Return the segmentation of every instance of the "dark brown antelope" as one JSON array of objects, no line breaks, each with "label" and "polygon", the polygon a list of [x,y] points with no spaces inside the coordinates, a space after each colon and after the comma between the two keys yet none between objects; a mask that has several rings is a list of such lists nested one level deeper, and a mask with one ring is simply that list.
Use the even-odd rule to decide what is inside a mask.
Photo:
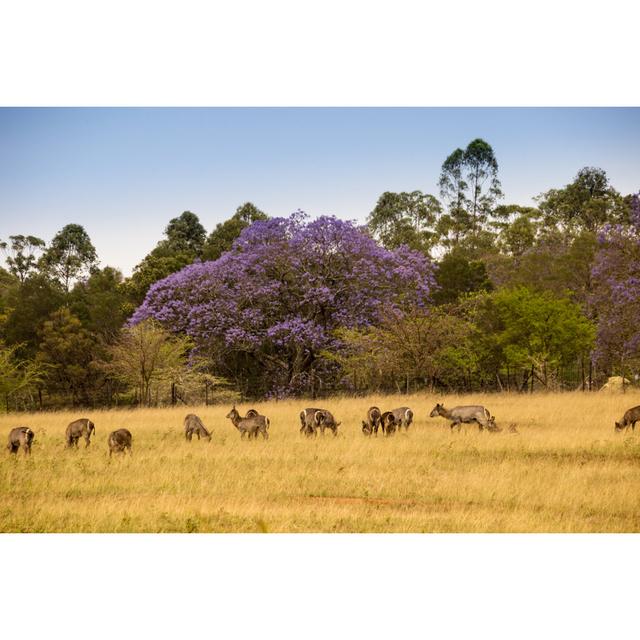
[{"label": "dark brown antelope", "polygon": [[132,435],[128,429],[119,429],[112,432],[108,437],[109,455],[111,457],[113,453],[123,453],[128,449],[130,454],[132,455]]},{"label": "dark brown antelope", "polygon": [[626,411],[624,415],[620,421],[615,422],[615,431],[618,432],[622,431],[630,426],[633,432],[635,430],[635,426],[636,422],[640,420],[640,405],[632,408]]},{"label": "dark brown antelope", "polygon": [[185,439],[191,442],[193,435],[197,435],[198,440],[204,437],[207,441],[211,441],[211,433],[206,428],[199,417],[194,414],[188,414],[184,420]]},{"label": "dark brown antelope", "polygon": [[380,426],[384,435],[388,436],[394,434],[398,426],[394,415],[392,411],[388,411],[383,413],[382,414],[380,420]]},{"label": "dark brown antelope", "polygon": [[242,439],[247,435],[249,439],[256,438],[260,432],[266,441],[269,437],[268,430],[270,425],[270,421],[266,416],[260,415],[256,415],[249,417],[242,418],[234,405],[232,409],[226,416],[239,431]]},{"label": "dark brown antelope", "polygon": [[368,409],[366,423],[364,420],[362,430],[366,435],[370,435],[373,433],[377,434],[378,429],[380,425],[381,411],[377,406],[373,406]]},{"label": "dark brown antelope", "polygon": [[490,431],[498,431],[494,418],[487,409],[479,405],[457,406],[448,411],[442,404],[438,403],[430,413],[430,417],[436,417],[441,416],[451,421],[451,429],[457,426],[460,431],[462,423],[477,423],[481,432],[485,428]]},{"label": "dark brown antelope", "polygon": [[11,430],[8,437],[8,443],[7,448],[11,453],[16,454],[21,447],[25,455],[31,455],[31,448],[35,435],[31,429],[27,427],[18,427]]},{"label": "dark brown antelope", "polygon": [[92,434],[95,434],[95,426],[93,422],[85,417],[71,422],[66,429],[66,443],[68,448],[75,446],[77,449],[79,438],[84,437],[85,442],[85,448],[90,445],[90,439]]}]

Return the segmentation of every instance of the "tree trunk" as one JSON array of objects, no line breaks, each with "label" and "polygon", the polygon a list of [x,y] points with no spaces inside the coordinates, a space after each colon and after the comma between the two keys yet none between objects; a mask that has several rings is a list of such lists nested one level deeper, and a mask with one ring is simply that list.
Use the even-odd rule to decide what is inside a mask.
[{"label": "tree trunk", "polygon": [[530,389],[530,393],[533,393],[534,389],[534,366],[532,363],[531,367],[530,380],[531,380]]}]

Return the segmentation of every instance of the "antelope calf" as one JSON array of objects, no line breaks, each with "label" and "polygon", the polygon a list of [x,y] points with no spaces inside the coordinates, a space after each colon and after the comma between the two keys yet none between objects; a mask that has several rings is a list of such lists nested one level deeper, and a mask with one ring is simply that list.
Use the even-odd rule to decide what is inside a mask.
[{"label": "antelope calf", "polygon": [[253,415],[249,417],[242,418],[234,405],[230,412],[226,416],[239,431],[242,439],[247,435],[249,439],[256,438],[260,432],[266,441],[269,436],[268,431],[270,424],[269,420],[266,416],[260,415]]},{"label": "antelope calf", "polygon": [[35,435],[31,429],[27,427],[18,427],[11,430],[8,437],[8,443],[7,448],[11,454],[17,454],[19,448],[22,448],[25,455],[31,455],[31,448]]},{"label": "antelope calf", "polygon": [[95,434],[95,426],[93,422],[85,417],[74,421],[69,424],[65,431],[66,443],[68,448],[75,446],[77,449],[79,438],[84,437],[86,449],[90,444],[90,439],[92,434]]},{"label": "antelope calf", "polygon": [[112,432],[108,437],[109,455],[111,457],[113,453],[123,453],[128,449],[130,454],[132,454],[132,435],[128,429],[119,429]]},{"label": "antelope calf", "polygon": [[634,431],[636,422],[640,420],[640,405],[627,410],[621,420],[615,422],[615,431],[619,432],[631,426],[632,431]]},{"label": "antelope calf", "polygon": [[211,442],[211,433],[206,428],[199,417],[194,414],[188,414],[184,420],[185,439],[190,442],[194,434],[199,439],[204,438]]}]

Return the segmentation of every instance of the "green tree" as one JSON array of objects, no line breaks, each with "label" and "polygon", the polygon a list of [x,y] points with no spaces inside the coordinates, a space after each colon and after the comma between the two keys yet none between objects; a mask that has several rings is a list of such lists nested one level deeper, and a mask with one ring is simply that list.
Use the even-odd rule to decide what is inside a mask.
[{"label": "green tree", "polygon": [[94,338],[82,325],[79,319],[65,306],[50,314],[50,319],[44,322],[40,333],[41,337],[37,358],[39,362],[47,366],[49,372],[47,386],[50,391],[65,394],[75,404],[79,403],[88,404],[90,399],[90,388],[95,372],[92,364],[96,342]]},{"label": "green tree", "polygon": [[95,269],[86,281],[77,283],[71,294],[70,309],[81,320],[84,327],[103,341],[111,341],[118,333],[130,313],[127,294],[123,286],[123,280],[121,272],[111,267],[106,267],[101,270]]},{"label": "green tree", "polygon": [[178,217],[171,219],[165,230],[164,234],[166,238],[160,241],[156,247],[150,254],[156,257],[169,257],[184,254],[192,256],[192,260],[201,256],[206,236],[206,231],[200,222],[197,215],[189,211],[185,211]]},{"label": "green tree", "polygon": [[15,235],[9,237],[10,243],[4,241],[0,241],[0,249],[4,251],[7,256],[6,261],[10,272],[23,282],[36,267],[38,262],[37,253],[42,251],[45,246],[45,242],[41,239],[34,236]]},{"label": "green tree", "polygon": [[503,289],[490,293],[480,294],[466,302],[471,312],[470,317],[478,329],[474,341],[478,350],[480,366],[490,373],[506,366],[517,369],[530,371],[545,387],[552,388],[560,382],[560,368],[576,363],[579,358],[587,354],[593,346],[595,333],[594,325],[586,318],[579,305],[565,298],[557,298],[547,292],[535,292],[523,287],[512,289]]},{"label": "green tree", "polygon": [[125,314],[130,315],[143,301],[151,285],[182,269],[193,262],[193,255],[185,253],[161,257],[151,254],[145,257],[135,268],[132,276],[124,282],[123,287],[129,302],[125,307]]},{"label": "green tree", "polygon": [[103,368],[112,376],[136,390],[139,405],[150,406],[161,385],[169,385],[182,377],[187,366],[187,356],[192,346],[191,340],[183,336],[172,335],[154,320],[146,320],[136,325],[124,328],[119,338],[108,349],[109,359]]},{"label": "green tree", "polygon": [[469,259],[464,251],[455,249],[439,260],[436,278],[438,286],[432,297],[434,303],[438,305],[455,303],[461,295],[481,291],[488,291],[493,288],[488,276],[484,262],[480,260]]},{"label": "green tree", "polygon": [[433,230],[438,216],[441,212],[441,205],[435,197],[429,194],[424,194],[420,191],[398,193],[386,192],[381,195],[374,209],[368,217],[368,226],[371,232],[388,248],[393,249],[403,245],[428,253],[434,241],[435,235]]},{"label": "green tree", "polygon": [[343,345],[338,352],[324,355],[340,364],[343,372],[356,391],[378,391],[382,389],[409,393],[412,389],[435,385],[453,387],[462,383],[465,371],[473,357],[470,340],[472,325],[443,308],[435,308],[425,313],[413,314],[399,318],[389,317],[382,326],[363,329],[341,329],[336,332]]},{"label": "green tree", "polygon": [[165,238],[159,241],[155,248],[136,266],[131,277],[123,285],[123,290],[128,298],[128,303],[124,307],[126,315],[130,315],[143,300],[150,286],[156,282],[178,271],[202,257],[206,233],[197,216],[191,212],[185,211],[178,218],[171,219],[164,232]]},{"label": "green tree", "polygon": [[502,195],[501,186],[497,176],[498,172],[498,164],[492,147],[485,141],[478,138],[469,143],[464,153],[464,166],[467,172],[466,176],[470,191],[469,201],[471,220],[471,229],[474,233],[481,225],[487,221],[496,202]]},{"label": "green tree", "polygon": [[442,165],[439,181],[440,193],[447,206],[447,213],[440,218],[437,230],[442,244],[446,247],[459,246],[465,238],[468,249],[476,245],[487,245],[487,240],[482,237],[482,232],[489,233],[485,226],[491,219],[496,201],[503,196],[498,178],[498,164],[492,147],[485,141],[479,138],[470,142],[465,150],[458,148],[447,157]]},{"label": "green tree", "polygon": [[4,339],[8,345],[19,345],[19,355],[24,358],[34,358],[40,341],[39,332],[45,320],[49,318],[50,314],[64,304],[65,298],[61,285],[44,274],[37,273],[28,277],[25,282],[8,290],[6,300],[6,319],[3,329]]},{"label": "green tree", "polygon": [[551,189],[536,198],[546,227],[563,231],[562,232],[576,234],[584,231],[596,233],[607,223],[625,222],[628,218],[629,210],[628,202],[611,186],[604,170],[592,167],[585,167],[578,172],[573,182],[560,189]]},{"label": "green tree", "polygon": [[82,226],[77,224],[69,224],[56,234],[48,248],[39,261],[41,266],[49,272],[60,282],[68,294],[72,280],[82,277],[89,272],[90,268],[94,266],[97,261],[96,251],[88,235]]},{"label": "green tree", "polygon": [[467,195],[468,185],[465,179],[464,170],[465,154],[464,150],[458,148],[447,157],[442,166],[439,181],[440,194],[447,206],[448,212],[440,218],[438,225],[438,232],[445,246],[457,245],[470,226],[470,217],[468,213],[468,200]]},{"label": "green tree", "polygon": [[222,254],[230,249],[233,243],[239,236],[243,229],[260,220],[264,220],[269,219],[267,215],[250,202],[246,202],[238,208],[232,217],[222,223],[217,224],[216,227],[208,237],[204,246],[202,257],[205,260],[217,260]]},{"label": "green tree", "polygon": [[[17,353],[18,345],[7,347],[0,341],[0,393],[4,400],[4,405],[8,413],[10,409],[10,401],[15,401],[22,395],[31,395],[42,382],[46,372],[43,366],[31,360],[20,359]],[[27,408],[24,404],[22,408]]]},{"label": "green tree", "polygon": [[540,227],[540,211],[536,208],[517,205],[503,205],[495,208],[494,213],[496,220],[493,225],[498,231],[498,247],[503,253],[517,258],[535,246]]}]

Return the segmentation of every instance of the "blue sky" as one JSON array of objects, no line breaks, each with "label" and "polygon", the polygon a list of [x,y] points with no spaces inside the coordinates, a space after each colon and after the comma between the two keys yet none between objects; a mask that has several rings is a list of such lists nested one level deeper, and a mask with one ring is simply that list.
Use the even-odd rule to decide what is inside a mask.
[{"label": "blue sky", "polygon": [[49,242],[54,233],[70,221],[84,225],[94,242],[102,264],[120,267],[126,275],[160,238],[169,219],[188,209],[198,214],[207,231],[231,215],[242,202],[251,201],[270,215],[285,215],[299,208],[314,216],[325,214],[364,221],[381,192],[419,189],[436,195],[440,166],[449,152],[479,136],[492,144],[499,163],[505,203],[531,203],[533,197],[548,188],[566,185],[582,166],[602,166],[617,189],[624,193],[640,190],[640,109],[590,108],[385,108],[93,109],[30,109],[4,108],[0,110],[0,239],[18,233],[38,235]]}]

